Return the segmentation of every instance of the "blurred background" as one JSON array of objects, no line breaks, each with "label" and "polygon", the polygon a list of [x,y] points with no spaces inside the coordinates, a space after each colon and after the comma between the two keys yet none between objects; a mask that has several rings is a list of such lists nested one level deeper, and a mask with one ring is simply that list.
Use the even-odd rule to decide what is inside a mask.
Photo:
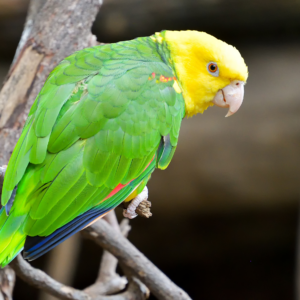
[{"label": "blurred background", "polygon": [[[296,266],[296,243],[298,217],[300,156],[300,0],[241,0],[149,0],[105,0],[93,30],[100,42],[109,43],[147,35],[166,29],[192,29],[207,32],[235,46],[239,49],[249,68],[249,79],[245,89],[244,104],[237,114],[230,118],[224,118],[225,110],[210,107],[204,114],[183,121],[178,148],[172,163],[166,171],[156,171],[149,184],[153,217],[148,220],[139,218],[133,220],[129,239],[151,260],[177,284],[187,291],[193,299],[210,300],[272,300],[294,299]],[[96,245],[77,235],[33,263],[64,283],[83,288],[92,283],[97,274],[101,251]],[[28,2],[24,0],[0,0],[0,80],[3,80],[11,62],[23,28]],[[15,292],[15,299],[45,300],[52,299],[18,280]],[[121,217],[121,208],[116,211]]]}]

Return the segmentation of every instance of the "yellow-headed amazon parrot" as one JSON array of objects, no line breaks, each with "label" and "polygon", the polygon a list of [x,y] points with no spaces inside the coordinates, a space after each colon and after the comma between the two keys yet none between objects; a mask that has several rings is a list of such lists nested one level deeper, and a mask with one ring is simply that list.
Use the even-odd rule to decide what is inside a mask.
[{"label": "yellow-headed amazon parrot", "polygon": [[[229,108],[228,116],[235,113],[243,102],[244,86],[248,75],[247,66],[237,49],[203,32],[191,31],[163,31],[150,36],[112,44],[101,45],[81,50],[64,59],[50,74],[32,106],[20,137],[9,161],[4,180],[1,201],[3,206],[0,213],[0,266],[5,266],[24,248],[24,258],[32,260],[40,256],[125,201],[147,197],[146,184],[155,168],[165,169],[171,161],[176,148],[182,119],[202,112],[213,104]],[[124,214],[133,216],[136,204]]]}]

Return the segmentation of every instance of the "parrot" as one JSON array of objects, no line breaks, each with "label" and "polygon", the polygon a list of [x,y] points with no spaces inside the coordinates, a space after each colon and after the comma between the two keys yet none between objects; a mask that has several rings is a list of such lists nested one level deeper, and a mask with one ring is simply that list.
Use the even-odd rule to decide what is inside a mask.
[{"label": "parrot", "polygon": [[189,30],[177,31],[165,30],[146,37],[140,37],[132,40],[96,46],[77,51],[58,64],[49,75],[31,108],[19,139],[13,151],[5,173],[1,197],[0,224],[0,266],[4,267],[22,251],[24,258],[30,261],[41,256],[77,232],[88,226],[125,201],[130,203],[124,215],[131,218],[136,216],[135,209],[140,202],[148,197],[147,182],[155,169],[166,169],[172,159],[176,149],[182,120],[203,112],[209,107],[214,105],[228,109],[227,117],[233,115],[241,106],[244,96],[244,88],[248,75],[248,69],[242,56],[236,48],[204,32]]}]

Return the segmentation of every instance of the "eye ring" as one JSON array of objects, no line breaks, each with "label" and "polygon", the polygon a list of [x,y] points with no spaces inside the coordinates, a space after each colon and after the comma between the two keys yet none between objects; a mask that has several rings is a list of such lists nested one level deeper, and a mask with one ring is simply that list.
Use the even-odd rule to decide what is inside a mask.
[{"label": "eye ring", "polygon": [[217,72],[218,68],[218,66],[214,63],[210,63],[208,66],[209,71],[213,73]]},{"label": "eye ring", "polygon": [[218,65],[214,62],[209,62],[207,65],[207,69],[210,74],[216,77],[219,76],[219,70]]}]

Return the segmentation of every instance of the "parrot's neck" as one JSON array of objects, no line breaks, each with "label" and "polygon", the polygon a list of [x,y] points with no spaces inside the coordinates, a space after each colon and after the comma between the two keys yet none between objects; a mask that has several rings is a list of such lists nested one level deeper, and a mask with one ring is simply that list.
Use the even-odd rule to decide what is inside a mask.
[{"label": "parrot's neck", "polygon": [[[178,87],[182,93],[185,103],[185,116],[190,117],[198,113],[203,113],[208,107],[213,106],[212,102],[203,95],[199,95],[199,91],[198,86],[195,86],[195,81],[191,71],[186,69],[186,64],[181,58],[176,55],[176,51],[172,51],[172,47],[170,45],[172,41],[168,41],[165,37],[166,31],[156,33],[150,37],[158,46],[158,51],[165,63],[169,65],[173,70],[178,80]],[[194,90],[197,90],[197,97],[195,94]],[[181,43],[178,40],[177,43]],[[194,100],[197,99],[197,102]]]}]

